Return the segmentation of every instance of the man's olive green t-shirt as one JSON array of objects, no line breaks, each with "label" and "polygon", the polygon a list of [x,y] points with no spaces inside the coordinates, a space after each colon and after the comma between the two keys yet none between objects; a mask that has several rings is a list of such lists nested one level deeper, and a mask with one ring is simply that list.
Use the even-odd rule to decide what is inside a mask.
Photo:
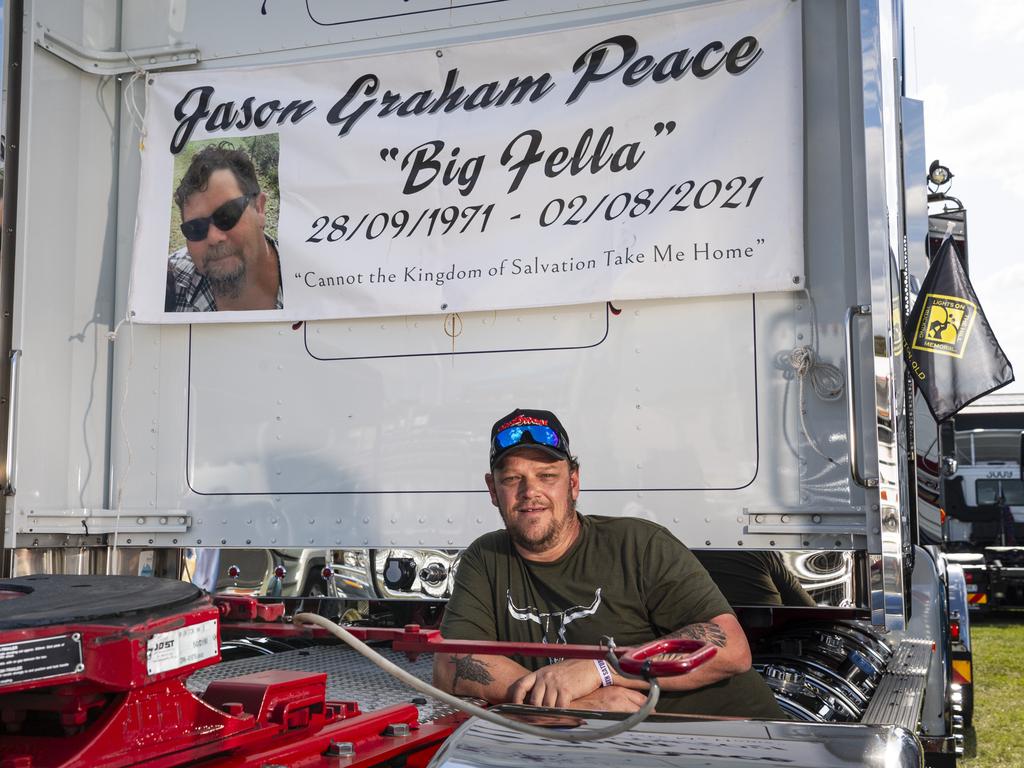
[{"label": "man's olive green t-shirt", "polygon": [[[556,562],[540,563],[521,558],[504,529],[479,537],[460,557],[454,588],[441,627],[443,637],[455,639],[582,644],[595,644],[608,635],[621,647],[643,644],[690,624],[703,622],[733,611],[692,553],[663,527],[640,519],[580,515],[582,533],[569,551]],[[657,708],[660,712],[786,718],[758,672],[749,671],[690,692],[663,692]],[[530,670],[558,660],[557,648],[552,648],[551,658],[513,657]]]}]

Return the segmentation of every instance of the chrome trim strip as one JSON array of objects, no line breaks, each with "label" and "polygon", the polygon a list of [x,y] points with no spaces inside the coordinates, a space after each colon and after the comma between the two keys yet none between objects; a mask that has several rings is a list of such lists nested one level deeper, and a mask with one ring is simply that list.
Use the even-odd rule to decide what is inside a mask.
[{"label": "chrome trim strip", "polygon": [[21,349],[12,349],[9,358],[9,400],[7,430],[7,449],[5,459],[5,473],[2,491],[4,496],[14,496],[16,492],[14,482],[17,465],[15,454],[15,444],[16,414],[18,370],[18,362],[22,353]]},{"label": "chrome trim strip", "polygon": [[[871,572],[872,623],[895,631],[906,627],[904,520],[906,516],[907,483],[906,440],[900,433],[905,427],[902,362],[895,345],[894,330],[899,321],[899,277],[892,253],[902,252],[901,211],[902,205],[898,136],[900,96],[898,92],[899,64],[894,35],[893,0],[859,0],[861,51],[861,90],[863,94],[864,187],[867,230],[863,250],[869,268],[873,363],[872,379],[875,398],[876,455],[878,464],[878,496],[869,500],[878,520],[869,539],[869,552],[879,557]],[[870,446],[865,445],[865,454],[871,454]]]}]

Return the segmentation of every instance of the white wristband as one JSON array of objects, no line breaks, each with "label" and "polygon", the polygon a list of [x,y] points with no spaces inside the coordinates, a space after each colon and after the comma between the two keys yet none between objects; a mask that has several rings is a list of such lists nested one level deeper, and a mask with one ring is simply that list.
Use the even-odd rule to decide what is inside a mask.
[{"label": "white wristband", "polygon": [[609,665],[604,660],[594,659],[594,663],[601,679],[601,687],[607,687],[613,684],[612,674]]}]

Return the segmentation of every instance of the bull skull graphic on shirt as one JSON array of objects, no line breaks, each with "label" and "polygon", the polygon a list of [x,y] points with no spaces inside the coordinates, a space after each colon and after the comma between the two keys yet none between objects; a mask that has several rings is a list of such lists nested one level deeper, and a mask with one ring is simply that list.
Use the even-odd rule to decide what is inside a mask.
[{"label": "bull skull graphic on shirt", "polygon": [[595,614],[601,603],[601,588],[596,588],[594,594],[594,601],[588,606],[573,606],[563,611],[541,612],[533,606],[517,607],[514,602],[510,590],[507,590],[507,602],[509,614],[515,619],[521,621],[532,621],[541,627],[543,634],[543,642],[548,643],[548,632],[553,620],[558,622],[558,643],[567,644],[565,633],[568,625],[577,619]]}]

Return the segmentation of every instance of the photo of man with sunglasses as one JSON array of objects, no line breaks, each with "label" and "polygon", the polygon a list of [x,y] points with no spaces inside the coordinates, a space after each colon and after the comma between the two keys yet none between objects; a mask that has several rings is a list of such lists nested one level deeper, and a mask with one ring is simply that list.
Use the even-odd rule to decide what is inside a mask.
[{"label": "photo of man with sunglasses", "polygon": [[265,232],[267,198],[260,188],[253,162],[245,151],[226,145],[209,145],[194,156],[174,194],[174,201],[181,214],[181,230],[187,244],[169,256],[165,312],[191,312],[283,309],[283,297],[277,245]]},{"label": "photo of man with sunglasses", "polygon": [[558,659],[558,644],[596,644],[610,636],[618,646],[636,646],[664,636],[700,639],[718,647],[714,658],[685,676],[662,678],[658,712],[787,719],[760,675],[752,669],[749,645],[732,609],[690,550],[662,526],[638,518],[583,515],[575,509],[580,490],[579,461],[570,453],[568,435],[557,417],[549,411],[517,409],[496,422],[491,430],[490,469],[484,481],[506,527],[480,537],[461,554],[452,595],[441,623],[441,636],[450,639],[551,643],[551,658],[437,653],[433,665],[434,684],[455,694],[482,698],[492,703],[513,702],[549,707],[635,712],[645,701],[647,683],[617,675],[604,660]]}]

